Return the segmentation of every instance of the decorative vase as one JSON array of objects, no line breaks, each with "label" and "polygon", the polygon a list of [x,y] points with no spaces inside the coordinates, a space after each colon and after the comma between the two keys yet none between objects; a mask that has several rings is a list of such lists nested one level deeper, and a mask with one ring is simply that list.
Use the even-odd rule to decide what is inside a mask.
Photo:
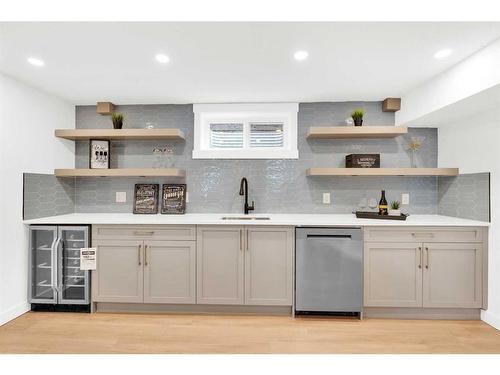
[{"label": "decorative vase", "polygon": [[407,150],[409,151],[410,161],[411,168],[417,168],[417,162],[416,157],[417,152],[421,149],[423,142],[425,139],[425,137],[411,137],[411,139],[409,143],[408,142]]},{"label": "decorative vase", "polygon": [[388,211],[388,215],[391,216],[400,216],[401,214],[401,213],[400,209],[395,210],[393,209],[389,209]]},{"label": "decorative vase", "polygon": [[410,160],[411,168],[416,168],[417,166],[415,162],[415,152],[417,151],[413,150],[410,150]]},{"label": "decorative vase", "polygon": [[362,126],[363,120],[362,118],[355,118],[353,119],[354,121],[354,125],[357,126]]},{"label": "decorative vase", "polygon": [[153,149],[153,154],[155,157],[155,159],[153,163],[153,168],[172,168],[174,163],[173,158],[173,150],[174,149],[167,147],[160,148],[158,147]]}]

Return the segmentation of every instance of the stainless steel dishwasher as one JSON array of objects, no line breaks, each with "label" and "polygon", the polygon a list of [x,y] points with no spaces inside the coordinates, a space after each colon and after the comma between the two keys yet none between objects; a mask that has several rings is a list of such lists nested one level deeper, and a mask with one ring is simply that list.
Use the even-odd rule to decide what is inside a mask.
[{"label": "stainless steel dishwasher", "polygon": [[335,313],[345,315],[361,315],[363,304],[363,245],[362,232],[361,228],[324,228],[302,227],[296,229],[296,276],[295,309],[296,313]]}]

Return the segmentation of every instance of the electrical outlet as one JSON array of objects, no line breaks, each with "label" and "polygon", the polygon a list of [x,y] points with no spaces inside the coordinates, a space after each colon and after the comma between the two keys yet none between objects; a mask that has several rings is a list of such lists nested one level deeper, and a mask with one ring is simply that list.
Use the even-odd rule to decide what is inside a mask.
[{"label": "electrical outlet", "polygon": [[186,198],[185,199],[186,203],[189,203],[189,192],[186,191]]},{"label": "electrical outlet", "polygon": [[116,201],[118,203],[125,203],[126,201],[126,192],[116,192],[115,202]]},{"label": "electrical outlet", "polygon": [[323,204],[330,204],[330,193],[323,193]]},{"label": "electrical outlet", "polygon": [[401,203],[404,205],[408,205],[409,203],[409,194],[407,193],[403,193],[402,196]]}]

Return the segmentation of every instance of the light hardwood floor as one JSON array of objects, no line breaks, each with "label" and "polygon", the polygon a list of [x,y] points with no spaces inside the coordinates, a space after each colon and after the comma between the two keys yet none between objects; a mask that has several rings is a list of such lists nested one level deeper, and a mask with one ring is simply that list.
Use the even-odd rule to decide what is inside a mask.
[{"label": "light hardwood floor", "polygon": [[315,318],[299,318],[268,316],[184,315],[120,314],[97,313],[91,314],[29,312],[0,328],[0,353],[500,353],[500,332],[480,321],[444,321],[366,319],[362,321],[347,319]]}]

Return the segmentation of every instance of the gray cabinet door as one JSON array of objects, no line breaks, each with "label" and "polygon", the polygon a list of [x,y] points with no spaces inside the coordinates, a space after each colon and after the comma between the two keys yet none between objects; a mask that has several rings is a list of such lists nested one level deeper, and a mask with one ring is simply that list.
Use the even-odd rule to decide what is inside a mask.
[{"label": "gray cabinet door", "polygon": [[250,305],[279,305],[292,306],[292,286],[293,276],[292,276],[294,240],[294,231],[290,228],[268,227],[248,227],[245,231],[245,304]]},{"label": "gray cabinet door", "polygon": [[244,304],[244,253],[243,249],[244,239],[244,231],[242,227],[226,226],[199,226],[197,240],[197,303],[202,304]]},{"label": "gray cabinet door", "polygon": [[478,308],[482,306],[482,244],[474,243],[424,243],[423,292],[423,307],[430,307]]},{"label": "gray cabinet door", "polygon": [[196,303],[196,241],[145,241],[144,246],[144,303],[167,303],[190,304]]},{"label": "gray cabinet door", "polygon": [[422,248],[421,244],[411,243],[365,243],[364,258],[364,305],[368,307],[380,306],[384,307],[422,307]]},{"label": "gray cabinet door", "polygon": [[92,289],[93,301],[98,302],[143,302],[143,241],[135,241],[131,240],[121,241],[101,240],[96,243],[97,251],[97,270],[92,272]]}]

